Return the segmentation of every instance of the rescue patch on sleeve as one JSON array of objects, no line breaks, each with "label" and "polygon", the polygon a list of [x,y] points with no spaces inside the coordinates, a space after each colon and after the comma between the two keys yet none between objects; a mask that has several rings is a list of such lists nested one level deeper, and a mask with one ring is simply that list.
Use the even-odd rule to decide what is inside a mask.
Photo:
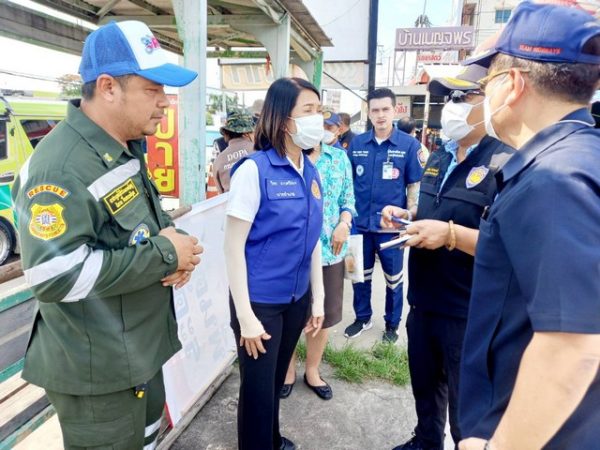
[{"label": "rescue patch on sleeve", "polygon": [[104,202],[113,216],[120,211],[138,196],[139,192],[132,179],[131,178],[103,197]]},{"label": "rescue patch on sleeve", "polygon": [[422,147],[418,150],[417,155],[417,157],[422,168],[424,168],[427,162],[427,156],[425,152]]},{"label": "rescue patch on sleeve", "polygon": [[150,236],[150,232],[149,227],[144,223],[142,223],[136,227],[130,235],[129,244],[131,246],[139,244],[147,240]]},{"label": "rescue patch on sleeve", "polygon": [[44,193],[50,193],[56,195],[61,198],[67,197],[70,193],[69,191],[59,186],[52,184],[40,184],[27,191],[27,197],[30,199],[34,198],[36,195]]},{"label": "rescue patch on sleeve", "polygon": [[67,229],[67,224],[64,219],[62,214],[64,207],[58,203],[47,205],[42,205],[35,203],[31,206],[31,216],[29,224],[29,231],[32,236],[45,241],[57,238],[65,233]]}]

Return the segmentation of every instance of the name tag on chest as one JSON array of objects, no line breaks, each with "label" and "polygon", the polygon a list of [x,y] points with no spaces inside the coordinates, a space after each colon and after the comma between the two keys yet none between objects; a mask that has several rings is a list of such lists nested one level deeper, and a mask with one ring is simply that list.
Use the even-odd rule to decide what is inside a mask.
[{"label": "name tag on chest", "polygon": [[304,198],[304,191],[301,184],[302,182],[297,179],[280,179],[276,180],[272,179],[266,179],[267,196],[269,200],[280,200]]}]

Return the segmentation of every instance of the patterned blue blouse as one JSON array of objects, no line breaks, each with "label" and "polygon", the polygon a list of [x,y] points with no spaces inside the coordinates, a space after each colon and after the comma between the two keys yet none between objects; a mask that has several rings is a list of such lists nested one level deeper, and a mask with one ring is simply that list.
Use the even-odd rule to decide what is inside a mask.
[{"label": "patterned blue blouse", "polygon": [[343,211],[347,211],[356,216],[351,164],[344,150],[339,149],[325,144],[321,144],[321,154],[315,165],[320,175],[323,189],[323,226],[320,238],[322,249],[322,264],[326,266],[335,264],[343,260],[347,251],[347,243],[345,243],[339,255],[335,256],[332,250],[332,234],[339,222],[340,215]]}]

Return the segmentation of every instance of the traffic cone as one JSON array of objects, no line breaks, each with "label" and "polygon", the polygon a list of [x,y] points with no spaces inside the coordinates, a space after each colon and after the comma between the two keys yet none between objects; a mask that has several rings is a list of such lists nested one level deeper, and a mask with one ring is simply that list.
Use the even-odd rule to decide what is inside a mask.
[{"label": "traffic cone", "polygon": [[207,199],[212,198],[218,195],[215,179],[211,170],[210,174],[209,172],[207,187],[206,192],[206,197]]}]

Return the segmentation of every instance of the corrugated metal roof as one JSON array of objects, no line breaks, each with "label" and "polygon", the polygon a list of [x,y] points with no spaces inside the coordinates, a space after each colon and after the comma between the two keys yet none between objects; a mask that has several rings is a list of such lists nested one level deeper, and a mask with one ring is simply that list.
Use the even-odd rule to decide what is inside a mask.
[{"label": "corrugated metal roof", "polygon": [[[237,17],[242,18],[250,16],[275,21],[268,13],[288,12],[292,19],[292,28],[317,50],[321,47],[333,45],[314,18],[300,0],[208,0],[209,25],[208,30],[208,45],[222,48],[241,47],[264,47],[252,34],[235,29],[235,25],[227,22]],[[39,3],[96,24],[109,20],[111,16],[133,16],[146,21],[161,43],[163,47],[180,54],[183,52],[183,46],[176,29],[173,6],[171,0],[33,0]]]}]

